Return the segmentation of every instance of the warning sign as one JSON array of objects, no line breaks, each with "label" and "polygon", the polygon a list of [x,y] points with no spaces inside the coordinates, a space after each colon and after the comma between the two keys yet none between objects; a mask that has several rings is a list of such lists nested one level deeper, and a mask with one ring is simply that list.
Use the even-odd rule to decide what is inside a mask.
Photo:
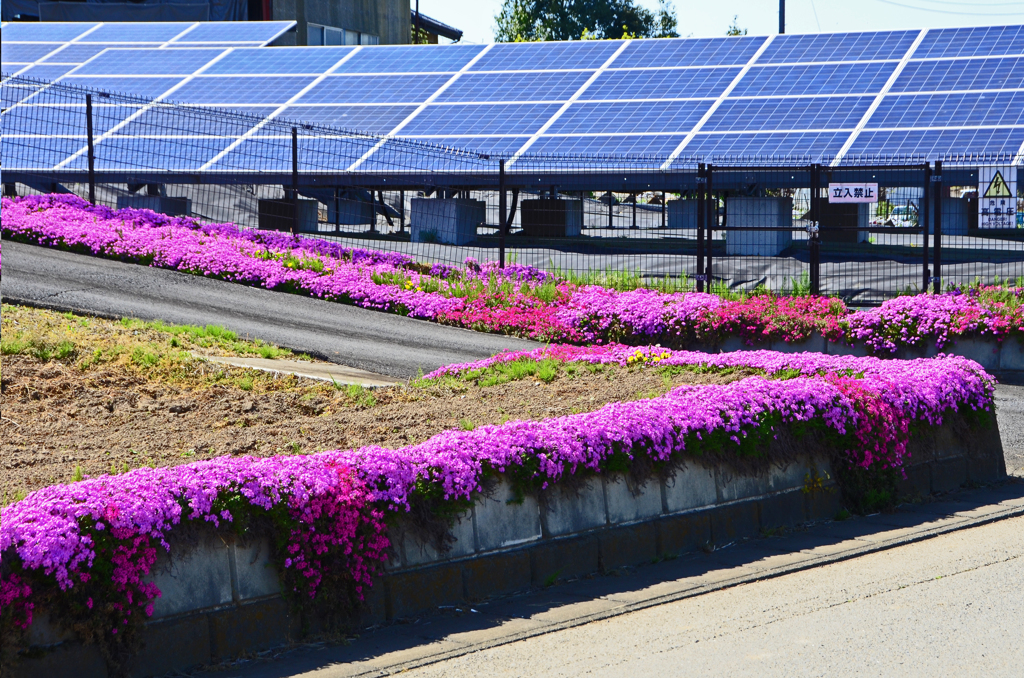
[{"label": "warning sign", "polygon": [[978,205],[979,213],[978,228],[983,229],[1013,229],[1017,227],[1017,185],[1016,167],[979,167],[979,196]]}]

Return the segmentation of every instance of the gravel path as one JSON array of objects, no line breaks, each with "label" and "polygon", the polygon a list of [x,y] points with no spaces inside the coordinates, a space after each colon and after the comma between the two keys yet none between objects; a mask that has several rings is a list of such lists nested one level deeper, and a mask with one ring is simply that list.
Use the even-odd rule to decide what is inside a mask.
[{"label": "gravel path", "polygon": [[133,317],[182,324],[219,324],[243,336],[260,339],[351,367],[400,378],[415,377],[420,369],[426,373],[440,366],[488,357],[504,349],[532,349],[540,344],[504,336],[481,333],[375,311],[169,271],[6,241],[3,245],[3,273],[0,291],[5,302],[18,302],[109,317]]}]

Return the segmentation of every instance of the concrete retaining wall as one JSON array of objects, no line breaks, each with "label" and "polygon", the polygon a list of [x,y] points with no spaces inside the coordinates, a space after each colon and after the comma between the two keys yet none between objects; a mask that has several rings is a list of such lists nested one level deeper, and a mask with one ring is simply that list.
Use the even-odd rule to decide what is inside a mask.
[{"label": "concrete retaining wall", "polygon": [[[988,371],[993,373],[1024,374],[1024,345],[1014,337],[1000,342],[990,339],[966,338],[946,345],[940,351],[932,340],[920,349],[901,349],[895,355],[887,356],[896,359],[910,359],[936,356],[941,353],[966,357],[979,363]],[[749,345],[739,338],[729,338],[714,350],[725,352],[766,349],[787,353],[792,353],[808,351],[833,355],[849,355],[861,357],[870,355],[863,344],[850,345],[827,341],[822,335],[815,335],[805,341],[798,343],[788,343],[782,340]]]},{"label": "concrete retaining wall", "polygon": [[[403,521],[391,533],[397,555],[368,597],[362,623],[370,625],[431,612],[444,605],[457,605],[523,590],[559,579],[614,570],[759,534],[770,529],[834,517],[842,501],[825,456],[753,476],[691,463],[665,478],[653,478],[638,488],[621,476],[592,477],[570,493],[556,488],[516,504],[510,484],[501,480],[490,496],[480,498],[452,526],[453,548],[442,555]],[[144,634],[144,648],[136,659],[134,676],[147,676],[182,670],[288,642],[298,636],[298,626],[282,596],[267,543],[242,544],[212,533],[187,547],[179,544],[172,559],[163,557],[152,579],[163,592]],[[992,482],[1005,477],[1002,450],[994,420],[987,430],[957,434],[951,425],[930,429],[913,439],[912,460],[902,492],[909,497],[950,490],[966,482]],[[22,662],[18,675],[86,678],[107,676],[99,651],[55,632],[43,612],[30,632],[37,657]],[[824,480],[822,490],[808,491],[815,476]]]}]

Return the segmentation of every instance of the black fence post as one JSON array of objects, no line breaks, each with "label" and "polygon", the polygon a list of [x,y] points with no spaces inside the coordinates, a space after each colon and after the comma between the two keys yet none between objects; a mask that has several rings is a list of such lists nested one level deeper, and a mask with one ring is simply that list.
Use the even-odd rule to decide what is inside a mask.
[{"label": "black fence post", "polygon": [[663,191],[662,194],[661,224],[661,228],[666,228],[667,210],[667,192]]},{"label": "black fence post", "polygon": [[89,202],[95,205],[95,161],[94,144],[92,94],[85,94],[86,112],[87,142],[88,164],[88,188]]},{"label": "black fence post", "polygon": [[295,235],[299,232],[299,222],[300,216],[299,212],[298,173],[298,145],[297,128],[293,127],[291,130],[292,134],[292,203],[293,212],[292,229],[292,234]]},{"label": "black fence post", "polygon": [[713,268],[713,230],[718,224],[718,209],[717,200],[714,198],[712,177],[713,173],[712,164],[707,164],[705,173],[706,179],[706,192],[708,200],[707,218],[707,228],[706,267],[704,273],[708,292],[712,292]]},{"label": "black fence post", "polygon": [[821,169],[819,165],[813,163],[810,169],[811,173],[810,180],[810,223],[808,227],[809,269],[810,295],[820,295],[820,242],[819,238],[820,218],[820,179]]},{"label": "black fence post", "polygon": [[936,160],[934,174],[932,178],[934,197],[934,214],[933,219],[934,225],[933,229],[934,235],[934,250],[933,259],[934,263],[933,284],[933,290],[935,294],[941,293],[942,289],[941,273],[942,235],[943,182],[942,177],[942,160]]},{"label": "black fence post", "polygon": [[925,163],[924,170],[924,181],[923,194],[920,204],[918,217],[923,235],[923,269],[922,273],[923,279],[922,292],[926,292],[929,288],[931,275],[929,266],[930,262],[929,251],[929,220],[930,214],[929,203],[932,171],[929,165]]},{"label": "black fence post", "polygon": [[499,267],[503,269],[505,265],[505,238],[507,225],[507,221],[506,210],[507,212],[505,181],[505,161],[503,158],[499,160],[499,244]]},{"label": "black fence post", "polygon": [[696,278],[698,292],[705,292],[704,277],[704,263],[705,259],[704,246],[704,231],[707,217],[706,212],[708,208],[706,190],[706,171],[704,163],[700,163],[698,167],[697,184],[697,221],[696,225],[697,247]]},{"label": "black fence post", "polygon": [[400,200],[400,233],[405,233],[405,221],[406,217],[405,206],[405,191],[403,190],[399,192]]}]

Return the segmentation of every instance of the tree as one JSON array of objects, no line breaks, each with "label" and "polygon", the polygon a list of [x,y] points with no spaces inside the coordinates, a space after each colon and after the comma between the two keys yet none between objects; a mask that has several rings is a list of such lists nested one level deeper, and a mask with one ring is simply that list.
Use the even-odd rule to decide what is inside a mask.
[{"label": "tree", "polygon": [[738,15],[734,15],[734,18],[732,23],[727,30],[726,35],[729,36],[740,36],[747,35],[747,29],[741,29],[738,25]]},{"label": "tree", "polygon": [[581,39],[585,30],[589,39],[618,39],[624,36],[647,37],[665,37],[675,34],[675,10],[670,1],[664,0],[657,14],[635,4],[633,0],[504,0],[502,8],[496,19],[495,39],[500,42]]},{"label": "tree", "polygon": [[675,6],[670,0],[659,0],[659,7],[657,16],[658,34],[654,37],[663,38],[676,38],[680,37],[676,29],[678,23]]}]

